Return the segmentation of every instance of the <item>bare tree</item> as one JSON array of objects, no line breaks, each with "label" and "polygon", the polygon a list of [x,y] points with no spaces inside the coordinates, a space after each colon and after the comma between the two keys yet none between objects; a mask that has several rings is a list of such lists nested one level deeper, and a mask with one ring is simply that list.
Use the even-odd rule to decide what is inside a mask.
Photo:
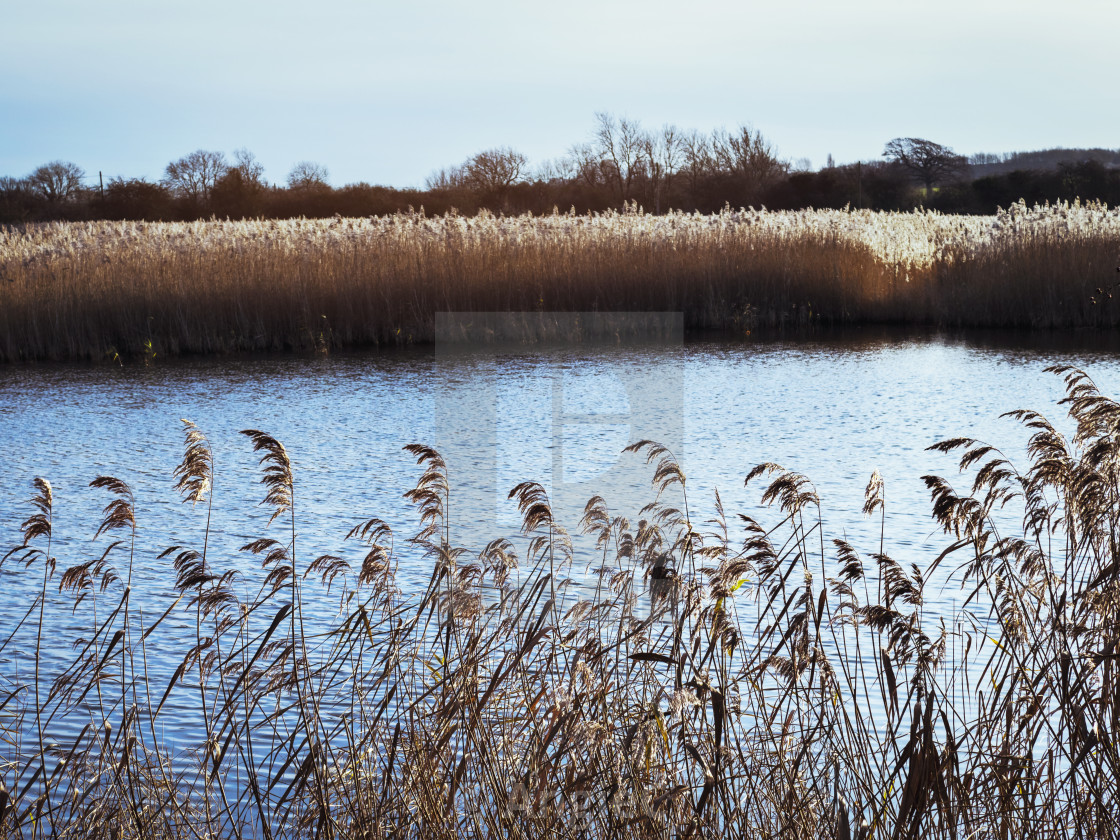
[{"label": "bare tree", "polygon": [[27,179],[22,179],[9,176],[0,176],[0,198],[10,198],[23,197],[29,192],[30,186]]},{"label": "bare tree", "polygon": [[429,191],[445,191],[461,189],[466,185],[466,176],[462,167],[452,166],[453,167],[442,168],[430,174],[425,180],[425,189]]},{"label": "bare tree", "polygon": [[642,152],[645,158],[647,172],[650,182],[654,203],[654,213],[661,213],[663,201],[671,188],[673,179],[678,171],[685,156],[684,146],[680,131],[673,125],[665,125],[658,134],[645,134],[642,140]]},{"label": "bare tree", "polygon": [[590,143],[581,143],[571,146],[563,164],[563,169],[569,172],[572,180],[581,180],[589,186],[594,187],[606,186],[607,182],[604,172],[603,162],[595,147]]},{"label": "bare tree", "polygon": [[193,201],[207,201],[215,184],[229,169],[223,153],[199,149],[167,165],[165,172],[165,180],[168,186],[176,192]]},{"label": "bare tree", "polygon": [[715,171],[715,162],[708,136],[693,129],[681,137],[684,173],[687,177],[688,189],[694,196],[698,193],[702,182]]},{"label": "bare tree", "polygon": [[920,138],[895,138],[886,145],[883,155],[900,166],[925,187],[927,196],[931,196],[935,186],[963,175],[968,172],[968,163],[964,157],[957,154],[950,148],[934,142]]},{"label": "bare tree", "polygon": [[254,154],[246,148],[239,148],[233,152],[234,162],[231,169],[238,171],[244,184],[258,186],[264,186],[263,174],[265,168],[256,158]]},{"label": "bare tree", "polygon": [[989,165],[1002,163],[1007,159],[1008,155],[1004,154],[996,154],[980,152],[968,156],[967,161],[969,165]]},{"label": "bare tree", "polygon": [[31,197],[32,191],[27,179],[21,179],[8,176],[0,176],[0,223],[22,219],[26,217],[30,211],[27,200]]},{"label": "bare tree", "polygon": [[528,161],[524,155],[508,147],[500,147],[477,153],[465,162],[460,170],[467,186],[481,195],[491,197],[501,202],[503,210],[507,209],[509,189],[515,184],[523,180]]},{"label": "bare tree", "polygon": [[39,167],[28,177],[27,181],[32,190],[51,204],[59,204],[72,198],[80,188],[85,172],[75,164],[57,160]]},{"label": "bare tree", "polygon": [[545,160],[537,165],[534,171],[529,177],[533,180],[549,183],[556,181],[571,181],[579,177],[579,170],[574,157],[570,154],[558,158]]},{"label": "bare tree", "polygon": [[465,176],[474,188],[484,191],[502,194],[515,183],[522,180],[528,161],[524,155],[508,147],[501,147],[480,152],[468,160],[464,166]]},{"label": "bare tree", "polygon": [[635,180],[644,170],[646,161],[644,151],[647,137],[638,122],[624,118],[618,119],[604,111],[595,114],[597,123],[590,149],[598,156],[600,171],[621,202],[630,201]]},{"label": "bare tree", "polygon": [[710,147],[717,170],[730,175],[740,184],[745,202],[756,200],[767,186],[788,172],[789,165],[778,158],[775,151],[760,133],[747,126],[740,126],[737,132],[732,134],[721,129],[713,132]]},{"label": "bare tree", "polygon": [[212,188],[209,201],[210,209],[219,214],[235,218],[246,218],[260,215],[263,209],[263,198],[266,188],[263,177],[264,167],[248,149],[240,148],[234,152],[234,162],[217,181]]},{"label": "bare tree", "polygon": [[309,161],[300,161],[294,165],[288,176],[287,182],[290,189],[310,189],[327,187],[329,174],[327,168],[321,164]]}]

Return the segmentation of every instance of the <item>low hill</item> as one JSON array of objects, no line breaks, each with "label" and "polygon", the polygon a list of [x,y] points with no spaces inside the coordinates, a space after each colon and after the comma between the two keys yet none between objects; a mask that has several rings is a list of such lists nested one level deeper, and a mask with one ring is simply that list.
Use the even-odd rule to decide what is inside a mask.
[{"label": "low hill", "polygon": [[970,156],[969,161],[973,177],[977,178],[1023,170],[1046,171],[1054,171],[1064,164],[1079,164],[1092,161],[1097,162],[1109,168],[1120,168],[1120,149],[1093,148],[1089,149],[1078,148],[1072,149],[1055,148],[1038,151],[1024,151],[1000,154],[979,153]]}]

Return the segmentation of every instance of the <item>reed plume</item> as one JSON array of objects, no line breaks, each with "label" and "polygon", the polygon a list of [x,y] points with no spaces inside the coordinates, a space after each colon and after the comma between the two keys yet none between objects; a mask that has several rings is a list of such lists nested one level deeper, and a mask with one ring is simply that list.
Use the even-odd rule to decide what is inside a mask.
[{"label": "reed plume", "polygon": [[0,327],[0,360],[137,358],[149,362],[174,355],[287,350],[323,352],[338,348],[433,342],[439,312],[682,312],[686,330],[752,331],[836,324],[889,323],[1027,328],[1113,327],[1120,323],[1120,303],[1110,293],[1120,242],[1120,212],[1099,203],[1033,206],[1017,203],[992,216],[947,216],[934,212],[726,210],[713,216],[675,212],[657,216],[636,211],[515,217],[406,214],[362,219],[163,223],[106,222],[29,225],[0,231]]},{"label": "reed plume", "polygon": [[[117,478],[93,482],[112,495],[96,532],[124,538],[64,571],[60,588],[88,623],[69,662],[46,691],[1,672],[0,837],[473,837],[1111,838],[1116,836],[1120,576],[1115,532],[1120,513],[1120,407],[1079,370],[1059,366],[1074,431],[1068,438],[1037,411],[1011,412],[1031,433],[1023,465],[991,445],[963,436],[933,447],[956,457],[962,478],[925,477],[942,543],[926,567],[894,557],[885,480],[876,471],[868,483],[861,515],[879,515],[880,532],[868,547],[826,535],[818,491],[807,477],[766,462],[747,473],[764,512],[729,519],[717,494],[708,518],[699,515],[683,468],[670,451],[648,440],[627,447],[654,467],[649,502],[636,523],[614,514],[601,496],[589,500],[578,527],[586,537],[569,537],[541,484],[523,481],[510,493],[522,516],[522,533],[473,548],[459,545],[450,510],[453,477],[436,449],[410,445],[421,474],[406,495],[420,511],[419,533],[403,541],[376,515],[351,527],[337,552],[297,566],[294,465],[282,443],[260,431],[247,433],[262,463],[270,525],[281,516],[292,538],[261,537],[245,547],[262,565],[241,579],[211,568],[209,524],[199,543],[163,550],[177,583],[157,620],[128,607],[128,578],[113,560],[137,536],[133,492]],[[176,484],[184,502],[213,504],[213,455],[203,433],[188,422]],[[4,561],[48,564],[56,513],[50,485],[38,479],[22,541]],[[42,596],[0,643],[5,658],[35,655],[51,620]],[[160,733],[190,698],[203,730],[194,749],[172,751]],[[175,642],[174,623],[193,618],[171,677],[149,670],[149,650]],[[337,598],[338,613],[325,625],[309,621],[300,606],[304,588]],[[964,604],[948,613],[931,598],[931,580],[961,586]],[[431,568],[426,588],[397,582],[398,565]]]}]

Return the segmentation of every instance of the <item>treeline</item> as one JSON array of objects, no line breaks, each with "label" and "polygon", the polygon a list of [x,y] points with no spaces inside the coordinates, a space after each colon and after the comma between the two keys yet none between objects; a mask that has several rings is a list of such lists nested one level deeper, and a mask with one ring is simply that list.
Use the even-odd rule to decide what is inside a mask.
[{"label": "treeline", "polygon": [[283,184],[269,183],[253,154],[241,148],[229,160],[223,153],[199,150],[168,164],[160,181],[126,177],[91,178],[75,164],[55,160],[24,177],[0,177],[0,223],[88,219],[181,221],[210,218],[362,217],[423,208],[428,212],[550,213],[554,208],[599,211],[634,203],[655,214],[670,209],[710,212],[729,206],[786,209],[858,207],[881,210],[908,210],[921,205],[948,213],[985,214],[1024,198],[1029,204],[1083,199],[1120,205],[1120,150],[1066,150],[964,157],[939,144],[919,138],[897,138],[887,143],[880,160],[826,166],[813,172],[805,160],[795,166],[782,158],[760,133],[748,127],[704,133],[668,126],[650,131],[634,121],[600,113],[589,141],[574,145],[564,157],[532,167],[525,156],[507,146],[483,151],[458,164],[433,172],[422,189],[401,189],[364,183],[331,187],[326,168],[313,162],[298,162]]},{"label": "treeline", "polygon": [[266,183],[261,165],[248,153],[240,150],[231,165],[222,154],[200,150],[168,165],[166,178],[156,182],[143,178],[113,177],[88,187],[84,172],[73,164],[57,161],[44,165],[25,178],[0,178],[0,223],[64,220],[94,220],[188,221],[215,217],[236,219],[382,215],[425,204],[428,196],[420,190],[404,190],[360,183],[334,189],[322,179],[294,180],[286,186]]},{"label": "treeline", "polygon": [[1017,170],[1053,171],[1072,162],[1096,161],[1110,168],[1120,167],[1120,149],[1085,148],[1077,149],[1054,148],[1044,150],[1015,152],[999,154],[981,153],[970,155],[968,159],[974,177],[1008,173]]}]

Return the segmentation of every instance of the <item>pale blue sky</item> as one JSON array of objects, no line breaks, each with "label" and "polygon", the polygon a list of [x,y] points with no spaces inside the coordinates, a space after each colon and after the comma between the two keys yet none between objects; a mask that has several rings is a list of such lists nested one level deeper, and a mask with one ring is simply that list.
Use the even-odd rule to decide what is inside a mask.
[{"label": "pale blue sky", "polygon": [[660,0],[566,0],[562,3],[424,0],[393,2],[195,0],[173,4],[154,0],[0,0],[0,175],[23,175],[50,159],[72,160],[92,174],[160,177],[167,162],[197,148],[254,151],[271,181],[282,182],[295,162],[307,159],[325,164],[335,185],[359,181],[419,187],[428,173],[489,147],[509,144],[538,164],[588,137],[596,110],[628,116],[654,128],[666,123],[704,130],[748,122],[763,133],[786,159],[809,158],[817,168],[831,152],[838,162],[879,157],[885,142],[896,136],[926,136],[966,154],[1062,146],[1120,146],[1120,0],[809,0],[671,3]]}]

